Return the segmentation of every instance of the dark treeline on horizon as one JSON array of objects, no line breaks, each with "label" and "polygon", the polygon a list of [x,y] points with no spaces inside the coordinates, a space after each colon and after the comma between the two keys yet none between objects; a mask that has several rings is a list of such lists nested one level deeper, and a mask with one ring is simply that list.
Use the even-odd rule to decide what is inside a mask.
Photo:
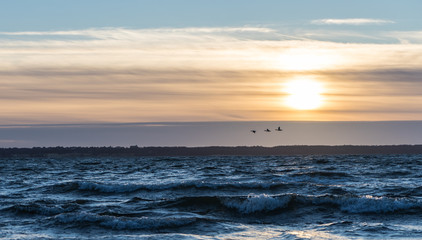
[{"label": "dark treeline on horizon", "polygon": [[277,146],[273,147],[251,146],[224,147],[222,146],[198,147],[140,147],[136,146],[126,147],[46,147],[20,148],[0,148],[0,158],[23,157],[126,157],[149,156],[202,156],[223,155],[256,156],[279,155],[324,155],[347,154],[365,155],[366,154],[422,154],[422,145],[381,145],[369,146],[347,145],[339,146],[307,145],[299,145],[295,146]]}]

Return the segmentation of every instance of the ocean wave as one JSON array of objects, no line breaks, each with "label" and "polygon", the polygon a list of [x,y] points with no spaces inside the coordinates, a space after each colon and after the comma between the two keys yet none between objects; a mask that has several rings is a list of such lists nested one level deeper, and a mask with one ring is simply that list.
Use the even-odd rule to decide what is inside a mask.
[{"label": "ocean wave", "polygon": [[250,194],[246,196],[201,196],[183,197],[165,201],[160,204],[160,207],[166,208],[170,207],[187,208],[194,208],[198,211],[202,209],[207,211],[214,208],[219,209],[224,208],[234,210],[242,214],[263,213],[286,208],[294,197],[294,195],[279,195],[257,194]]},{"label": "ocean wave", "polygon": [[277,196],[272,196],[265,194],[258,194],[260,195],[253,194],[249,194],[245,199],[239,198],[227,198],[222,200],[223,205],[229,208],[235,209],[241,213],[247,214],[251,213],[262,212],[268,212],[272,211],[276,209],[286,208],[291,200],[291,195]]},{"label": "ocean wave", "polygon": [[65,212],[70,210],[66,209],[60,206],[49,206],[43,205],[45,206],[35,203],[30,203],[28,204],[16,204],[12,206],[5,210],[7,210],[12,211],[21,214],[42,215],[45,216],[52,216]]},{"label": "ocean wave", "polygon": [[71,224],[75,227],[85,227],[91,225],[99,226],[104,228],[118,230],[152,230],[170,228],[174,228],[181,227],[192,224],[199,220],[199,218],[190,216],[188,217],[141,217],[137,218],[131,217],[121,217],[102,215],[93,214],[91,213],[82,212],[78,213],[66,213],[55,216],[54,219],[60,224]]},{"label": "ocean wave", "polygon": [[422,186],[418,186],[420,187],[416,187],[414,188],[408,189],[407,194],[411,195],[412,196],[421,197],[422,195]]},{"label": "ocean wave", "polygon": [[343,172],[327,171],[312,171],[308,172],[304,172],[292,174],[293,177],[302,177],[304,176],[315,177],[328,178],[326,177],[335,178],[345,178],[350,177],[352,176],[347,173]]},{"label": "ocean wave", "polygon": [[142,185],[132,184],[118,184],[98,183],[94,182],[74,181],[66,182],[55,184],[50,186],[44,187],[47,193],[63,193],[77,191],[100,193],[128,193],[137,191],[146,188]]},{"label": "ocean wave", "polygon": [[271,195],[267,194],[251,194],[244,196],[207,196],[185,197],[164,201],[160,206],[165,208],[168,207],[191,208],[207,210],[214,208],[222,208],[232,209],[240,213],[245,214],[262,213],[282,210],[287,209],[295,211],[300,208],[313,207],[318,206],[320,210],[325,208],[328,211],[334,211],[338,210],[347,213],[365,214],[370,213],[389,213],[411,211],[420,211],[422,208],[422,202],[418,201],[414,199],[365,196],[341,195],[303,195],[290,193],[288,194]]},{"label": "ocean wave", "polygon": [[78,190],[89,191],[99,192],[106,193],[128,193],[136,191],[145,188],[141,185],[131,184],[105,184],[101,183],[85,182],[77,182],[78,188]]},{"label": "ocean wave", "polygon": [[49,192],[55,192],[59,193],[75,191],[88,191],[100,193],[131,193],[139,191],[154,191],[177,190],[213,190],[236,189],[274,189],[287,188],[290,183],[278,182],[242,182],[220,183],[216,183],[201,181],[174,182],[159,184],[141,184],[109,183],[86,182],[82,181],[74,181],[70,182],[60,183],[47,187]]},{"label": "ocean wave", "polygon": [[413,199],[403,198],[376,197],[368,195],[362,196],[356,196],[348,195],[344,196],[330,195],[326,195],[322,196],[302,196],[298,197],[298,201],[303,202],[307,204],[311,203],[317,205],[322,205],[327,204],[337,206],[341,211],[349,213],[391,213],[399,211],[415,209],[420,209],[422,206],[421,202]]},{"label": "ocean wave", "polygon": [[421,208],[422,206],[421,202],[414,200],[399,198],[376,197],[370,196],[364,196],[362,197],[358,197],[346,199],[341,201],[340,208],[343,211],[353,213],[384,213],[397,212],[397,211]]},{"label": "ocean wave", "polygon": [[63,213],[76,211],[80,208],[79,204],[80,200],[70,201],[59,201],[51,199],[38,199],[40,200],[35,200],[31,202],[24,201],[14,202],[10,202],[6,208],[0,209],[0,211],[12,212],[19,215],[23,214],[26,215],[54,216]]}]

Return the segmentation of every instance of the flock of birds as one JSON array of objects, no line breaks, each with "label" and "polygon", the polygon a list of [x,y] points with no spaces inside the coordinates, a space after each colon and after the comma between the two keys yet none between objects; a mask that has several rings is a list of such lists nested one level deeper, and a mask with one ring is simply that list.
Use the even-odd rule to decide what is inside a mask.
[{"label": "flock of birds", "polygon": [[[274,130],[276,131],[284,131],[280,128],[282,127],[279,127]],[[267,132],[271,132],[271,130],[269,130],[268,128],[263,131]],[[257,131],[255,130],[251,130],[251,132],[255,134]]]}]

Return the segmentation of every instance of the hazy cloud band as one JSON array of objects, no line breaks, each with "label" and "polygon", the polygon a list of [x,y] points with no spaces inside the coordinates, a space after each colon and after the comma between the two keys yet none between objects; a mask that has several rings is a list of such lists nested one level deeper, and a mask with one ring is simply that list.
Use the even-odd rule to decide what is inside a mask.
[{"label": "hazy cloud band", "polygon": [[312,24],[323,25],[359,25],[378,24],[391,24],[396,22],[389,20],[378,19],[362,18],[349,18],[347,19],[318,19],[311,21]]}]

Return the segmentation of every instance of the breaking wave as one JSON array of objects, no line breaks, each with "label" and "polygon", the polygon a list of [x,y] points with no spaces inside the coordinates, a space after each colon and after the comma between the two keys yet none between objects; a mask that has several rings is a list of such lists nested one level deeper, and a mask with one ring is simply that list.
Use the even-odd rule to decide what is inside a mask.
[{"label": "breaking wave", "polygon": [[250,213],[263,212],[267,212],[272,211],[277,209],[286,208],[291,200],[291,195],[279,196],[272,196],[265,194],[261,194],[257,195],[253,194],[249,194],[246,199],[232,198],[228,198],[223,200],[222,202],[226,207],[230,208],[235,209],[241,213],[247,214]]},{"label": "breaking wave", "polygon": [[328,211],[335,209],[348,213],[364,214],[367,213],[393,213],[399,211],[406,211],[410,210],[419,211],[422,209],[422,202],[413,199],[401,198],[393,198],[368,196],[357,196],[325,195],[317,196],[294,194],[271,195],[265,194],[250,194],[246,196],[213,196],[185,197],[169,201],[162,205],[181,207],[181,208],[194,206],[207,208],[214,207],[223,207],[234,210],[243,214],[262,213],[286,209],[293,211],[302,208],[317,206],[324,207]]}]

